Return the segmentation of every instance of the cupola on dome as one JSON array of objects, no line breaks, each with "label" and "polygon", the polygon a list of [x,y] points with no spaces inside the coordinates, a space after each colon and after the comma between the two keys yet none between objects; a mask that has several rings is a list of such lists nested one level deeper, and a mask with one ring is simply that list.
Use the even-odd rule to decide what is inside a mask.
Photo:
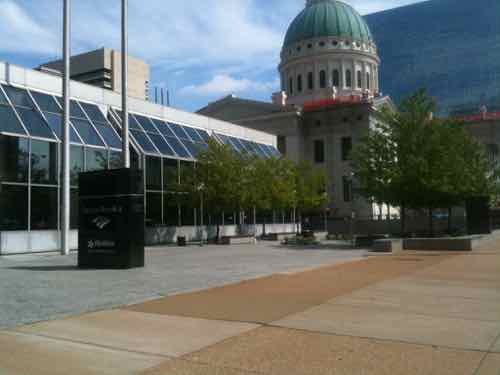
[{"label": "cupola on dome", "polygon": [[287,31],[284,43],[284,49],[298,42],[310,39],[324,37],[335,37],[349,39],[362,42],[372,42],[373,40],[369,27],[361,15],[351,6],[341,1],[335,0],[308,0],[305,8],[292,22]]}]

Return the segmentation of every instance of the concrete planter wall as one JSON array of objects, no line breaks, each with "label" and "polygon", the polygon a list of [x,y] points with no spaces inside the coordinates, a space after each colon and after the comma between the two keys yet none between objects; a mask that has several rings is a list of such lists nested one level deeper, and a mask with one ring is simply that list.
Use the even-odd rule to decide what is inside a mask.
[{"label": "concrete planter wall", "polygon": [[[162,227],[146,228],[145,242],[147,246],[175,243],[177,242],[177,237],[182,236],[186,237],[186,241],[200,241],[201,238],[206,239],[215,238],[217,233],[217,226],[205,226],[203,227]],[[258,237],[263,234],[263,225],[258,223],[254,229],[254,225],[243,225],[241,226],[231,225],[220,226],[220,237],[242,235],[254,235]],[[289,233],[295,231],[295,226],[292,222],[291,224],[265,224],[266,233]]]},{"label": "concrete planter wall", "polygon": [[[60,248],[60,235],[58,231],[33,231],[29,232],[25,231],[11,231],[7,232],[0,232],[0,255],[4,255],[28,253],[58,251]],[[70,233],[70,248],[75,251],[78,247],[78,231],[72,230]]]},{"label": "concrete planter wall", "polygon": [[[60,251],[60,235],[58,231],[7,231],[5,232],[0,232],[0,255],[24,254],[29,253]],[[204,239],[215,237],[217,232],[217,226],[206,226],[202,228],[200,227],[164,227],[146,228],[145,239],[146,246],[151,246],[164,244],[177,243],[177,236],[185,236],[188,241],[200,241],[202,233]],[[261,236],[263,232],[263,228],[262,224],[257,224],[256,228],[252,225],[234,226],[236,225],[227,225],[221,228],[220,236],[251,235]],[[291,224],[266,224],[266,233],[287,233],[295,231],[295,226],[292,222]],[[70,233],[70,247],[73,251],[78,249],[78,231],[73,229]]]}]

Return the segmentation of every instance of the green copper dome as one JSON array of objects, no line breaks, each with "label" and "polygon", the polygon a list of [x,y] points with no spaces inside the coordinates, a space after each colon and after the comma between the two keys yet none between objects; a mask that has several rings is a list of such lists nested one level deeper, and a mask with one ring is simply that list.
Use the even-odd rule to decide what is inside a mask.
[{"label": "green copper dome", "polygon": [[294,20],[290,26],[285,37],[284,48],[288,47],[297,42],[313,38],[326,37],[335,37],[348,38],[357,41],[372,42],[372,36],[368,26],[362,16],[351,6],[341,1],[335,0],[308,0],[306,7]]}]

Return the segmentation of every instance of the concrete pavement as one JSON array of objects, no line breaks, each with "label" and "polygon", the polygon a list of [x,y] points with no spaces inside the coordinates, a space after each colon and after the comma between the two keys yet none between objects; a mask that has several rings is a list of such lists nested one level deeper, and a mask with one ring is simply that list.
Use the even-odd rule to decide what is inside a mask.
[{"label": "concrete pavement", "polygon": [[235,375],[377,374],[500,375],[500,243],[491,242],[479,251],[467,254],[426,254],[412,253],[372,258],[296,273],[286,273],[171,297],[165,297],[141,304],[22,327],[0,334],[0,359],[0,374],[64,374]]}]

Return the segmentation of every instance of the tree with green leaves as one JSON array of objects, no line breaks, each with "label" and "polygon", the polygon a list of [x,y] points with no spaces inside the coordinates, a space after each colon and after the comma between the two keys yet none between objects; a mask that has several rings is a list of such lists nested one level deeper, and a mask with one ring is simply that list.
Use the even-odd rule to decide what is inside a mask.
[{"label": "tree with green leaves", "polygon": [[299,221],[302,222],[302,214],[308,211],[314,211],[324,207],[328,203],[327,184],[327,179],[325,171],[323,169],[315,168],[310,162],[304,161],[295,166],[295,206],[297,209],[299,216]]},{"label": "tree with green leaves", "polygon": [[405,212],[406,208],[419,209],[427,209],[429,213],[429,225],[431,233],[433,212],[437,208],[449,208],[462,204],[470,197],[491,195],[497,185],[496,173],[486,157],[483,147],[468,134],[461,123],[453,120],[433,118],[436,107],[434,100],[427,96],[424,90],[420,90],[402,103],[399,112],[394,112],[384,107],[379,114],[379,119],[362,142],[357,145],[353,153],[353,169],[359,192],[368,199],[378,203],[387,203],[401,207],[402,232],[405,233]]},{"label": "tree with green leaves", "polygon": [[[283,210],[295,208],[300,210],[315,209],[325,204],[327,200],[326,189],[326,176],[324,171],[313,168],[312,165],[304,163],[297,165],[285,158],[262,158],[246,153],[239,154],[227,146],[211,140],[207,149],[199,154],[197,163],[193,173],[189,178],[184,178],[185,183],[181,188],[188,192],[190,200],[199,204],[203,203],[207,210],[213,214],[221,215],[225,212],[244,211],[253,212],[253,224],[256,225],[256,212],[267,210]],[[219,225],[217,231],[217,239],[220,235]]]}]

